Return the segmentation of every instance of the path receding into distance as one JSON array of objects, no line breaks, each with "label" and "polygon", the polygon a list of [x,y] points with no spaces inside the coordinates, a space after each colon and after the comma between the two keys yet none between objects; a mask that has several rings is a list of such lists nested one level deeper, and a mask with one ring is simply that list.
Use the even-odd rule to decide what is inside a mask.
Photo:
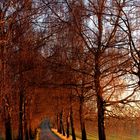
[{"label": "path receding into distance", "polygon": [[38,140],[61,140],[58,136],[54,134],[51,130],[49,121],[47,119],[43,121],[42,122],[40,125],[40,139]]}]

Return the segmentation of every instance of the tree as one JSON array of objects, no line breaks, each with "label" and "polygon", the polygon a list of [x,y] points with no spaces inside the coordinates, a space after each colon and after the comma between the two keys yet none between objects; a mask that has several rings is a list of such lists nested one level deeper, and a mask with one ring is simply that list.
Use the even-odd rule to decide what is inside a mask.
[{"label": "tree", "polygon": [[[1,28],[2,38],[0,39],[6,43],[2,44],[1,51],[1,74],[2,72],[1,81],[1,92],[3,96],[2,103],[4,106],[4,110],[2,115],[5,116],[6,139],[12,139],[12,131],[11,131],[14,126],[12,125],[15,123],[17,126],[18,124],[13,117],[19,118],[19,139],[24,139],[23,132],[23,128],[26,135],[26,139],[29,139],[28,132],[29,132],[30,116],[29,110],[32,99],[32,95],[27,93],[27,88],[32,85],[33,81],[33,75],[29,77],[30,73],[33,73],[33,69],[34,65],[33,58],[34,60],[36,53],[35,55],[34,47],[36,47],[36,36],[34,36],[35,32],[31,23],[33,19],[32,20],[33,16],[37,11],[37,9],[32,9],[32,3],[30,0],[28,1],[18,2],[13,0],[11,1],[4,1],[1,5],[2,10],[1,13],[1,20],[3,20]],[[23,126],[23,122],[24,124],[24,129]],[[16,103],[15,99],[17,99]],[[18,112],[19,114],[15,113]],[[6,39],[5,41],[3,40]],[[13,124],[12,121],[14,122]]]},{"label": "tree", "polygon": [[[65,12],[65,16],[61,15],[61,11],[59,11],[59,6],[57,2],[56,4],[57,10],[52,7],[50,9],[54,14],[55,18],[60,21],[63,25],[65,24],[70,27],[71,25],[73,30],[72,34],[68,37],[72,37],[73,33],[74,35],[79,37],[85,47],[83,52],[90,52],[92,56],[93,65],[91,65],[93,71],[87,74],[93,78],[93,89],[97,99],[98,119],[98,131],[100,140],[106,140],[105,134],[104,121],[106,106],[120,103],[124,104],[133,101],[129,99],[135,94],[133,92],[123,99],[121,94],[120,98],[114,98],[115,94],[119,94],[115,91],[120,88],[125,89],[127,83],[123,80],[126,75],[127,71],[125,70],[130,62],[131,64],[128,49],[128,39],[127,41],[128,35],[124,30],[126,25],[123,19],[124,15],[123,10],[125,9],[126,1],[112,1],[112,6],[110,1],[99,0],[101,1],[88,1],[85,3],[81,1],[80,2],[68,1],[64,1]],[[73,66],[73,70],[77,70],[76,61],[72,61],[76,64]],[[81,45],[80,47],[81,51],[83,48]],[[118,82],[116,81],[122,80],[122,82]],[[75,6],[77,8],[72,8]],[[61,10],[63,9],[61,6]]]},{"label": "tree", "polygon": [[[136,1],[133,2],[135,3],[130,3],[128,4],[128,8],[132,9],[133,6],[134,10],[134,11],[130,12],[132,13],[126,11],[125,9],[123,10],[125,23],[126,25],[126,31],[125,31],[128,36],[129,43],[131,58],[132,63],[131,68],[130,74],[132,74],[138,78],[138,82],[136,79],[136,83],[137,81],[139,87],[140,83],[140,74],[139,76],[140,70],[140,64],[139,60],[140,56],[139,49],[139,29],[138,24],[140,19],[139,18],[138,14],[140,11],[139,12],[139,7],[137,7],[137,4],[140,4]],[[132,21],[135,20],[135,22]]]}]

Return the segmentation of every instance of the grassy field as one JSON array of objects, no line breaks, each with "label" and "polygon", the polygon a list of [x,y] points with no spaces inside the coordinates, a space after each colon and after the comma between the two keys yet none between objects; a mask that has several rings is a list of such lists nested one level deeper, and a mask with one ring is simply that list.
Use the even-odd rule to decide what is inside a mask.
[{"label": "grassy field", "polygon": [[[115,134],[106,134],[107,140],[139,140],[140,138],[140,136],[132,136],[128,135],[130,136],[123,134],[125,135],[120,135],[122,136]],[[90,140],[98,140],[98,135],[96,134],[90,134],[88,133],[87,135],[87,139]]]},{"label": "grassy field", "polygon": [[[107,140],[139,140],[140,138],[140,136],[132,136],[128,135],[130,136],[123,134],[125,135],[120,135],[122,136],[115,134],[107,134]],[[98,135],[95,133],[87,133],[87,140],[98,140]],[[61,134],[60,134],[55,130],[52,131],[55,133],[64,140],[72,140],[71,136],[69,139],[68,139]],[[77,140],[81,140],[81,136],[79,132],[76,132],[76,136]]]}]

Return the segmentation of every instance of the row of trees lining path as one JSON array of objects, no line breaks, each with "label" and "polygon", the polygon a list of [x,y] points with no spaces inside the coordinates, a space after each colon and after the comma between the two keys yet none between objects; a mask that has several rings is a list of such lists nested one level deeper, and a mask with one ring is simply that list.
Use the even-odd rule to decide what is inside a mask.
[{"label": "row of trees lining path", "polygon": [[[96,118],[97,122],[99,140],[106,140],[105,125],[105,120],[110,117],[121,118],[126,118],[130,119],[135,117],[139,118],[139,103],[140,99],[139,95],[140,79],[140,42],[139,25],[140,3],[135,0],[132,1],[128,0],[59,0],[2,0],[0,3],[0,112],[1,130],[2,134],[6,140],[28,140],[33,138],[34,134],[34,129],[37,124],[36,120],[40,120],[40,116],[46,115],[50,117],[58,131],[69,137],[69,130],[71,130],[73,140],[76,140],[75,133],[75,129],[76,123],[80,123],[80,129],[82,140],[87,140],[86,129],[86,119],[91,119]],[[76,122],[76,117],[78,117],[78,121]]]}]

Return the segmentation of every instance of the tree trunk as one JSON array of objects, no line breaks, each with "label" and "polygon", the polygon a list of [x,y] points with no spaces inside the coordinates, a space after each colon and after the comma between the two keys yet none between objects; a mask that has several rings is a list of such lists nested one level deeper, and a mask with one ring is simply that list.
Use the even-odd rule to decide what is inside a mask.
[{"label": "tree trunk", "polygon": [[24,85],[25,83],[24,82],[23,73],[21,69],[22,63],[21,66],[19,68],[20,77],[19,78],[19,125],[18,136],[18,140],[23,140],[24,139],[23,130],[23,120],[24,118],[22,117],[25,117],[25,113],[24,115],[25,111],[25,106],[24,102],[25,98],[24,100],[25,94],[24,96],[25,92],[25,88]]},{"label": "tree trunk", "polygon": [[60,123],[60,132],[62,135],[62,112],[59,113],[60,121],[59,119]]},{"label": "tree trunk", "polygon": [[8,140],[12,140],[12,135],[11,122],[10,115],[8,113],[8,116],[5,120],[5,134],[6,138],[4,139]]},{"label": "tree trunk", "polygon": [[101,97],[97,97],[97,101],[98,111],[98,128],[99,140],[106,140],[105,132],[104,121],[104,103],[102,98]]},{"label": "tree trunk", "polygon": [[83,113],[83,101],[84,100],[80,99],[80,106],[79,111],[80,123],[82,136],[82,140],[87,140],[86,131],[85,127],[85,123]]},{"label": "tree trunk", "polygon": [[73,115],[72,107],[71,105],[70,112],[70,120],[71,126],[72,136],[72,140],[76,140],[75,129],[74,128]]},{"label": "tree trunk", "polygon": [[98,132],[99,140],[106,140],[105,130],[104,121],[104,116],[105,108],[104,101],[102,95],[102,90],[100,86],[99,77],[98,73],[96,73],[97,75],[95,77],[95,85],[97,97],[97,102],[98,116]]},{"label": "tree trunk", "polygon": [[62,124],[62,133],[64,137],[65,135],[65,129],[63,123]]},{"label": "tree trunk", "polygon": [[6,140],[12,140],[12,135],[11,128],[11,124],[10,120],[7,119],[5,123],[5,127],[6,131],[5,129]]},{"label": "tree trunk", "polygon": [[95,89],[97,98],[97,102],[98,116],[98,132],[99,140],[106,140],[105,130],[104,121],[104,117],[105,107],[103,97],[102,93],[103,94],[102,88],[100,84],[100,78],[101,74],[100,69],[99,63],[100,65],[99,60],[99,56],[100,52],[99,49],[95,56],[95,73],[94,77]]},{"label": "tree trunk", "polygon": [[[25,140],[29,140],[29,129],[28,125],[29,117],[29,110],[27,110],[27,107],[25,103],[25,98],[24,100],[24,104],[23,102],[24,108],[24,138]],[[27,114],[27,112],[28,112],[28,113]]]},{"label": "tree trunk", "polygon": [[61,129],[60,120],[60,116],[58,112],[57,117],[57,130],[60,134],[61,133]]},{"label": "tree trunk", "polygon": [[32,139],[34,138],[34,133],[31,126],[31,119],[29,119],[29,138]]},{"label": "tree trunk", "polygon": [[63,111],[61,111],[60,114],[60,129],[61,133],[65,136],[65,132],[63,122]]},{"label": "tree trunk", "polygon": [[30,139],[33,139],[34,138],[34,134],[32,128],[31,127],[31,123],[29,126],[29,135]]},{"label": "tree trunk", "polygon": [[69,138],[69,117],[67,115],[66,120],[66,130],[67,138]]},{"label": "tree trunk", "polygon": [[27,120],[25,118],[24,123],[24,128],[25,140],[29,140],[29,132]]},{"label": "tree trunk", "polygon": [[28,128],[26,128],[25,133],[25,140],[29,140],[29,132]]},{"label": "tree trunk", "polygon": [[19,107],[19,128],[18,132],[19,130],[18,134],[19,132],[18,136],[18,140],[23,140],[23,121],[22,123],[23,119],[23,93],[20,93]]}]

